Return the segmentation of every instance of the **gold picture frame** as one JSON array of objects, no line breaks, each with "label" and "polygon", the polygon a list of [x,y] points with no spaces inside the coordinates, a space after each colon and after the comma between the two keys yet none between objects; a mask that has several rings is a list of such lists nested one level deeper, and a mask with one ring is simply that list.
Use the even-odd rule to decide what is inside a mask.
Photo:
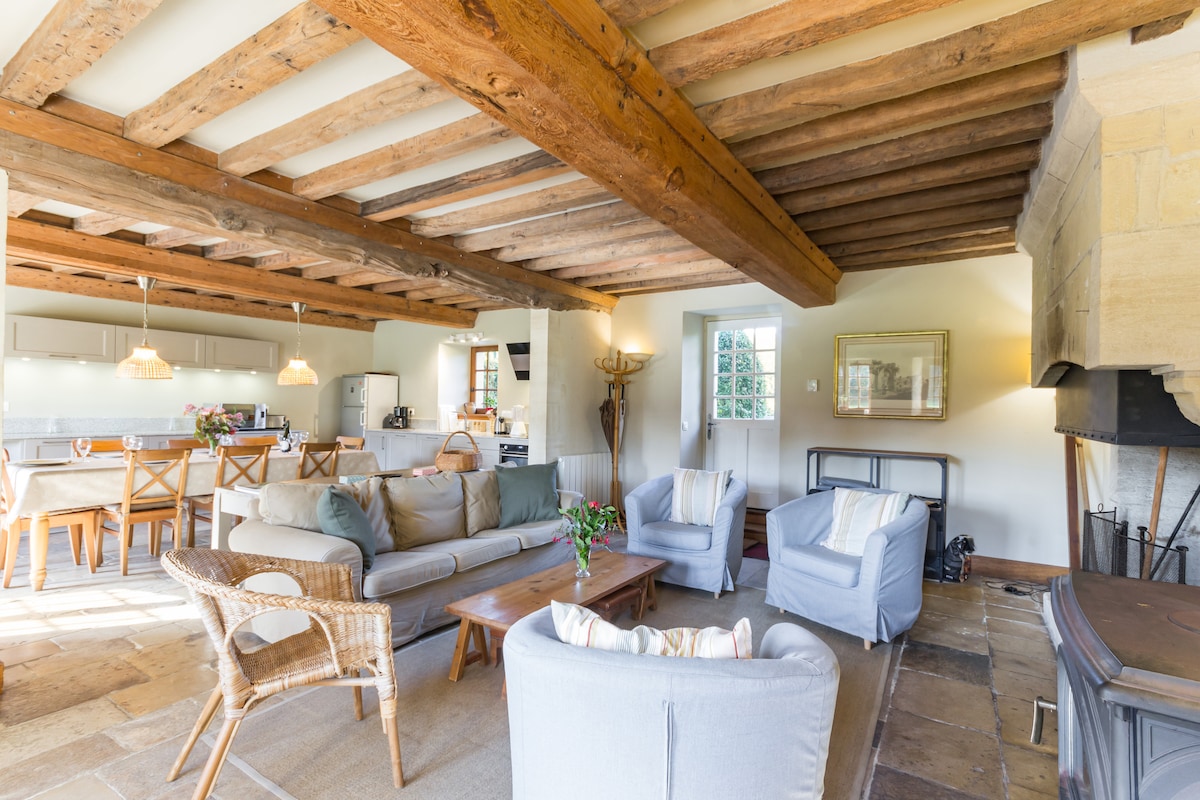
[{"label": "gold picture frame", "polygon": [[855,418],[945,420],[947,412],[947,377],[948,331],[911,332],[835,335],[835,375],[834,416]]}]

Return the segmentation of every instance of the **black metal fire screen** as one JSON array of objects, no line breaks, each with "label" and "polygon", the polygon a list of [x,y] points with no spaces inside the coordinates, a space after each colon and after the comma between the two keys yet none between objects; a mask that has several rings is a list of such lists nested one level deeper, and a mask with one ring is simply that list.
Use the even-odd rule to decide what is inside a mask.
[{"label": "black metal fire screen", "polygon": [[1186,582],[1186,559],[1188,548],[1182,545],[1171,547],[1149,541],[1147,527],[1138,526],[1135,536],[1128,535],[1128,521],[1117,521],[1115,509],[1109,511],[1085,512],[1082,548],[1082,567],[1086,571],[1133,578],[1141,578],[1182,584]]}]

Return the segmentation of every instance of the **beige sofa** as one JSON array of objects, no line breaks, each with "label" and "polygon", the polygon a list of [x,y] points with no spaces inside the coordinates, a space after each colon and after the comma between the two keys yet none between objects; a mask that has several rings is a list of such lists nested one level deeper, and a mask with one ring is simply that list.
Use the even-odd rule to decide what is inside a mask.
[{"label": "beige sofa", "polygon": [[[561,525],[561,517],[499,526],[506,508],[508,517],[519,516],[527,497],[514,495],[511,480],[503,498],[496,472],[489,470],[408,478],[374,478],[337,488],[352,493],[365,513],[375,537],[376,552],[371,566],[364,570],[364,551],[353,541],[323,532],[317,509],[322,494],[331,487],[322,484],[284,483],[266,485],[260,495],[260,519],[247,520],[230,531],[229,546],[235,551],[350,565],[358,599],[388,603],[392,609],[392,640],[395,647],[426,632],[458,620],[444,611],[445,604],[570,560],[573,554],[566,545],[552,543]],[[254,632],[272,642],[304,627],[304,619],[263,619],[253,626]],[[280,593],[297,593],[283,576],[259,576],[251,588]],[[557,491],[557,507],[577,505],[582,497],[576,492]],[[554,493],[552,474],[548,490]],[[544,495],[545,487],[538,487],[537,494]]]}]

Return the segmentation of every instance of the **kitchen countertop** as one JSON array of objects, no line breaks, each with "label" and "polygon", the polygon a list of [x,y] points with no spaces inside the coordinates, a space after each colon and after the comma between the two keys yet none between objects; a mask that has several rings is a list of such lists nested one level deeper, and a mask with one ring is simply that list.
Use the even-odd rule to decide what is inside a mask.
[{"label": "kitchen countertop", "polygon": [[[408,428],[401,429],[397,428],[368,428],[367,433],[404,434],[422,434],[442,436],[447,436],[461,431],[441,431],[430,429]],[[506,435],[471,433],[471,436],[477,440],[489,440],[507,444],[528,444],[528,437],[517,437]]]}]

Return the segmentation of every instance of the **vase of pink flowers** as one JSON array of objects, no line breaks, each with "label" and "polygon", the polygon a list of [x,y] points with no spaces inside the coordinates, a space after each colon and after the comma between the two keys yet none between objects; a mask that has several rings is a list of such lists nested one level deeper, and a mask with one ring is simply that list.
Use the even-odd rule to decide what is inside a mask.
[{"label": "vase of pink flowers", "polygon": [[188,403],[184,409],[185,415],[191,416],[195,418],[194,438],[207,442],[211,454],[215,454],[221,437],[236,434],[239,426],[245,420],[240,412],[229,413],[220,405],[204,407]]},{"label": "vase of pink flowers", "polygon": [[554,541],[567,541],[573,546],[577,566],[576,577],[581,578],[591,577],[589,570],[593,546],[609,544],[609,531],[615,526],[617,514],[613,505],[601,506],[597,501],[590,501],[579,506],[560,510],[565,517],[559,534]]}]

